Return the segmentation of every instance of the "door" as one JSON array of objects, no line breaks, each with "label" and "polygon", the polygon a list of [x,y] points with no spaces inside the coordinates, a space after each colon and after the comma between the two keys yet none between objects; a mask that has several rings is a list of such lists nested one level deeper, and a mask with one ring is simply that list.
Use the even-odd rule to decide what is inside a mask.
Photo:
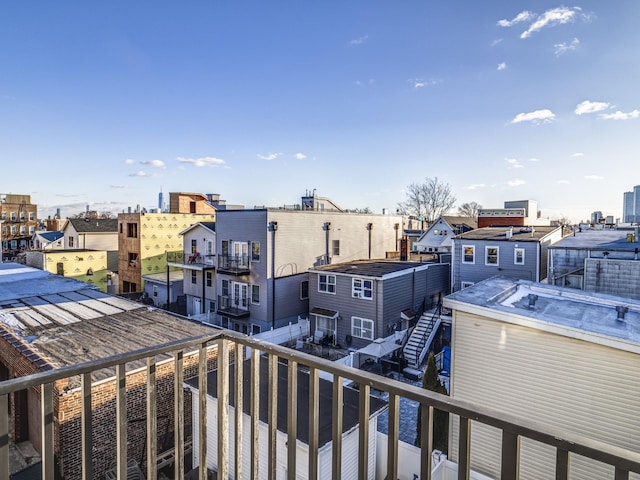
[{"label": "door", "polygon": [[233,242],[233,254],[237,263],[237,266],[241,266],[245,267],[248,266],[248,242]]},{"label": "door", "polygon": [[213,265],[214,263],[214,242],[211,240],[206,240],[205,247],[205,263],[209,265]]},{"label": "door", "polygon": [[193,297],[193,314],[196,315],[200,314],[202,313],[201,306],[201,299],[198,297]]},{"label": "door", "polygon": [[237,282],[232,282],[232,305],[236,308],[246,310],[248,309],[248,284],[241,283]]}]

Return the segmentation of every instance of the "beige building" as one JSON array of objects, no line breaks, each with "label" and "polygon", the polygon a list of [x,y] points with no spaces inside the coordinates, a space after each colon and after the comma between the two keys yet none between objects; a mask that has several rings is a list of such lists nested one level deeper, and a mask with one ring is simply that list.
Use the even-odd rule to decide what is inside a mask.
[{"label": "beige building", "polygon": [[9,260],[15,258],[17,254],[26,251],[30,246],[31,239],[35,232],[37,224],[37,206],[31,203],[30,195],[4,194],[0,194],[0,236],[2,248],[2,259]]},{"label": "beige building", "polygon": [[167,266],[167,259],[166,252],[182,250],[183,246],[183,240],[179,233],[197,222],[215,222],[215,209],[205,195],[189,193],[170,193],[170,211],[161,213],[148,213],[144,212],[122,213],[118,215],[118,257],[119,293],[143,292],[143,275],[166,272]]},{"label": "beige building", "polygon": [[[578,291],[503,277],[494,277],[445,297],[444,306],[452,310],[451,396],[456,399],[470,402],[562,431],[640,453],[640,302],[632,299]],[[471,469],[494,478],[500,477],[501,440],[499,431],[472,422],[471,433]],[[556,450],[522,438],[520,454],[520,480],[555,478]],[[613,471],[599,463],[571,455],[570,478],[591,479],[613,478]],[[458,428],[454,418],[450,432],[450,457],[457,462]]]}]

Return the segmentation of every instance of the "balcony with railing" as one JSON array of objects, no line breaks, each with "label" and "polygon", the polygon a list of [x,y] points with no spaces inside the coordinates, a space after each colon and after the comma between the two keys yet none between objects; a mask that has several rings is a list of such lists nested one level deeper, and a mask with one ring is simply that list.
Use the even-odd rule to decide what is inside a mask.
[{"label": "balcony with railing", "polygon": [[[43,480],[55,479],[55,456],[64,457],[66,448],[76,448],[75,461],[80,462],[77,477],[66,473],[65,479],[78,478],[158,478],[160,467],[169,463],[173,478],[184,479],[190,465],[212,465],[218,479],[237,478],[358,478],[427,479],[446,478],[432,472],[432,457],[434,409],[445,411],[456,418],[459,425],[457,479],[470,479],[471,428],[476,424],[488,425],[501,432],[502,442],[500,465],[502,479],[518,479],[519,461],[527,453],[520,448],[521,439],[531,439],[552,448],[556,479],[568,479],[575,457],[585,457],[611,466],[611,479],[628,479],[630,472],[640,473],[640,454],[607,444],[545,427],[413,386],[222,329],[208,335],[0,382],[0,478],[10,478],[9,436],[12,430],[8,413],[11,396],[26,389],[38,392],[42,461],[40,467]],[[106,472],[95,471],[97,430],[92,427],[92,372],[115,368],[114,401],[116,409],[111,423],[116,432],[114,445],[100,446],[112,452],[112,468]],[[75,441],[59,442],[61,420],[55,417],[65,399],[55,386],[76,377],[82,403],[76,414]],[[399,439],[400,401],[403,397],[416,402],[421,410],[420,443],[416,455],[408,459]],[[375,471],[370,466],[369,417],[373,390],[387,394],[387,440],[376,446],[377,456]],[[345,457],[342,432],[346,397],[343,386],[345,380],[355,383],[358,418],[357,454]],[[159,452],[156,440],[159,426],[156,406],[161,397],[172,394],[175,417],[171,452]],[[289,372],[304,370],[308,375],[307,418],[299,419],[301,397],[297,374],[285,376],[285,388],[279,392],[277,369],[285,361]],[[320,453],[318,440],[321,402],[329,402],[331,447]],[[286,422],[281,419],[275,402],[267,402],[266,427],[263,423],[261,399],[257,392],[267,389],[270,398],[286,397]],[[159,358],[165,358],[172,367],[173,392],[158,387]],[[127,447],[134,437],[146,439],[143,462],[133,461]],[[128,384],[129,364],[142,365],[135,370],[146,378],[146,389],[134,389]],[[127,412],[136,402],[146,404],[146,416],[132,430],[132,420]],[[190,364],[195,376],[196,393],[185,386],[186,355],[194,357]],[[197,435],[189,439],[187,410],[193,413],[193,423],[198,425]],[[332,380],[329,396],[321,396],[321,377]],[[308,445],[301,455],[299,429],[308,431]],[[218,401],[215,409],[209,407],[209,391],[214,386]],[[212,358],[216,367],[215,385],[208,384]],[[330,463],[318,464],[319,453],[331,455]],[[207,479],[207,469],[202,467],[193,478]],[[242,408],[234,409],[234,405],[248,405],[248,426]],[[238,359],[243,359],[248,369],[234,368]],[[268,366],[268,377],[257,373],[266,362]],[[354,468],[355,476],[345,474],[344,465]]]},{"label": "balcony with railing", "polygon": [[250,272],[250,256],[245,254],[242,255],[218,254],[218,272],[237,276],[248,275]]},{"label": "balcony with railing", "polygon": [[192,253],[181,251],[166,251],[167,266],[197,270],[211,269],[215,267],[216,259],[216,255],[206,255],[199,252]]},{"label": "balcony with railing", "polygon": [[217,313],[221,315],[237,319],[245,318],[250,316],[249,305],[248,298],[244,297],[242,298],[234,297],[227,295],[218,295],[217,309]]}]

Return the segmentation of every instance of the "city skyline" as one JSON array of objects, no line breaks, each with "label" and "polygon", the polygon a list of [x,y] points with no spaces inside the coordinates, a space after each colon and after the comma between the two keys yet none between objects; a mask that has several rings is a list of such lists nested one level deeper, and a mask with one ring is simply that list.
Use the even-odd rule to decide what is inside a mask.
[{"label": "city skyline", "polygon": [[289,1],[222,4],[198,1],[183,5],[155,1],[153,8],[121,2],[88,6],[77,1],[58,5],[7,4],[0,7],[3,75],[0,79],[0,141],[3,165],[16,169],[0,183],[1,192],[31,195],[41,218],[61,209],[64,217],[90,209],[118,213],[132,207],[155,208],[160,190],[217,193],[231,204],[278,206],[298,203],[302,194],[313,189],[347,209],[370,207],[373,212],[394,211],[408,185],[434,176],[451,185],[459,204],[474,201],[486,208],[501,208],[505,200],[535,199],[543,217],[587,220],[593,211],[622,218],[623,197],[640,179],[628,178],[639,149],[640,102],[636,92],[640,77],[640,34],[635,27],[640,5],[628,0],[605,6],[592,0],[570,5],[554,2],[432,4],[416,1],[402,3],[364,2],[309,4]]}]

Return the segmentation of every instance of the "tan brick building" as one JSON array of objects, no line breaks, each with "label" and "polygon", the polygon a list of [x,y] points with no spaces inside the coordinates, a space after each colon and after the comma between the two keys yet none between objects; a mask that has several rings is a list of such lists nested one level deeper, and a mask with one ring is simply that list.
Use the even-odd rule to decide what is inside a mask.
[{"label": "tan brick building", "polygon": [[30,195],[4,194],[0,194],[0,236],[2,243],[2,258],[5,260],[11,260],[19,253],[28,249],[32,237],[35,232],[37,224],[37,206],[31,203]]}]

